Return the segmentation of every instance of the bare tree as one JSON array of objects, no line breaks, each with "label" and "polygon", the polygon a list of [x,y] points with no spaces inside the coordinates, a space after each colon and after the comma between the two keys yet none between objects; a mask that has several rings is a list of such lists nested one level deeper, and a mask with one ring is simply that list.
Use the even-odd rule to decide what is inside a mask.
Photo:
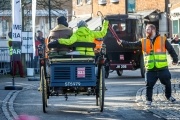
[{"label": "bare tree", "polygon": [[[57,13],[61,14],[60,12],[63,10],[68,10],[71,15],[70,11],[71,13],[72,11],[72,0],[36,0],[37,4],[36,9],[39,10],[43,10],[41,11],[46,13],[42,13],[43,15],[44,17],[44,15],[49,16],[49,15],[56,16]],[[22,8],[22,28],[23,30],[25,25],[26,27],[29,23],[31,19],[32,0],[21,0]],[[13,0],[0,0],[0,13],[3,13],[4,16],[8,16],[10,17],[12,12],[11,11],[12,6],[11,5],[11,1]],[[49,11],[49,10],[51,10],[50,14]],[[50,17],[49,19],[51,19]]]},{"label": "bare tree", "polygon": [[[49,10],[49,8],[53,11],[59,12],[58,11],[58,10],[62,10],[69,9],[70,12],[72,8],[72,0],[37,0],[37,7],[36,5],[37,10]],[[11,0],[0,0],[0,12],[3,12],[5,10],[11,10]],[[25,10],[31,10],[31,6],[32,0],[21,0],[22,5],[22,9]]]},{"label": "bare tree", "polygon": [[41,0],[37,0],[37,9],[47,9],[45,10],[49,9],[49,1],[51,2],[51,6],[52,10],[54,9],[58,9],[62,10],[66,8],[67,7],[69,7],[69,2],[72,2],[72,0]]}]

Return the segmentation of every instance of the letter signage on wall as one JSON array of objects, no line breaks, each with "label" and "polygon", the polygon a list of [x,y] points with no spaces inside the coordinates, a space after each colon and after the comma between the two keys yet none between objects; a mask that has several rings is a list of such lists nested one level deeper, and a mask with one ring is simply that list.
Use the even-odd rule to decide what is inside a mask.
[{"label": "letter signage on wall", "polygon": [[33,39],[32,32],[22,32],[22,53],[33,53]]},{"label": "letter signage on wall", "polygon": [[20,61],[21,59],[21,36],[22,26],[21,7],[21,0],[12,0],[12,54],[13,58],[12,56],[12,61]]}]

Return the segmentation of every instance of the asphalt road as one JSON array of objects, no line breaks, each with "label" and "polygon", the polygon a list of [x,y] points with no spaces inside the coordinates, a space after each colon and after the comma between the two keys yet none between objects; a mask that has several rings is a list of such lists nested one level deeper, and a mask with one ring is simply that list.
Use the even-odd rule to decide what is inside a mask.
[{"label": "asphalt road", "polygon": [[[9,114],[9,118],[13,118],[11,117],[23,114],[27,114],[31,116],[35,116],[42,120],[102,120],[145,120],[143,119],[150,120],[159,120],[164,119],[152,113],[145,110],[144,107],[138,106],[135,102],[136,96],[136,92],[141,88],[145,86],[144,78],[141,78],[139,69],[135,71],[124,71],[123,76],[117,76],[116,72],[110,74],[109,78],[105,80],[106,86],[108,90],[105,93],[105,104],[104,111],[101,113],[95,103],[95,96],[68,96],[67,102],[64,97],[60,96],[56,97],[57,96],[50,97],[48,102],[47,113],[43,113],[42,105],[41,94],[37,89],[39,85],[39,81],[28,81],[27,78],[15,78],[17,84],[24,86],[24,90],[20,91],[15,91],[12,93],[8,93],[11,92],[3,89],[4,85],[11,84],[11,78],[3,78],[3,82],[0,83],[1,88],[0,90],[1,94],[0,97],[2,109],[0,112],[0,117],[4,120],[8,117],[8,115],[5,116],[3,113],[5,111]],[[1,102],[3,101],[7,101],[7,103]],[[5,107],[7,111],[3,109]],[[9,83],[6,81],[10,81]]]}]

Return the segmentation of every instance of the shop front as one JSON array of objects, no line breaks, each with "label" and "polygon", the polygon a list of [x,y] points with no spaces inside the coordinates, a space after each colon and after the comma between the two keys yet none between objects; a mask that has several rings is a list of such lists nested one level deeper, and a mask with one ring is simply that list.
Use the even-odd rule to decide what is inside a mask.
[{"label": "shop front", "polygon": [[178,34],[180,37],[180,7],[177,8],[172,10],[171,9],[171,13],[172,27],[172,33],[173,35]]}]

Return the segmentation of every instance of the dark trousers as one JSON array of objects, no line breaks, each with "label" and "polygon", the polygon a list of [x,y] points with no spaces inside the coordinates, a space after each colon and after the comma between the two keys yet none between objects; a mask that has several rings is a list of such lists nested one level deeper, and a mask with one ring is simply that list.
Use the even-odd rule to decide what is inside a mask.
[{"label": "dark trousers", "polygon": [[34,66],[33,66],[35,69],[35,74],[39,74],[39,56],[35,56],[34,59]]},{"label": "dark trousers", "polygon": [[18,66],[21,78],[24,74],[23,71],[23,69],[21,61],[13,61],[12,64],[12,76],[15,76],[16,74],[16,70],[18,64]]},{"label": "dark trousers", "polygon": [[163,69],[165,70],[153,71],[147,71],[146,75],[147,79],[146,77],[147,81],[146,86],[146,100],[151,101],[152,101],[153,87],[158,79],[159,79],[162,84],[165,85],[165,95],[168,100],[171,95],[171,83],[170,78],[171,80],[171,75],[168,69]]}]

